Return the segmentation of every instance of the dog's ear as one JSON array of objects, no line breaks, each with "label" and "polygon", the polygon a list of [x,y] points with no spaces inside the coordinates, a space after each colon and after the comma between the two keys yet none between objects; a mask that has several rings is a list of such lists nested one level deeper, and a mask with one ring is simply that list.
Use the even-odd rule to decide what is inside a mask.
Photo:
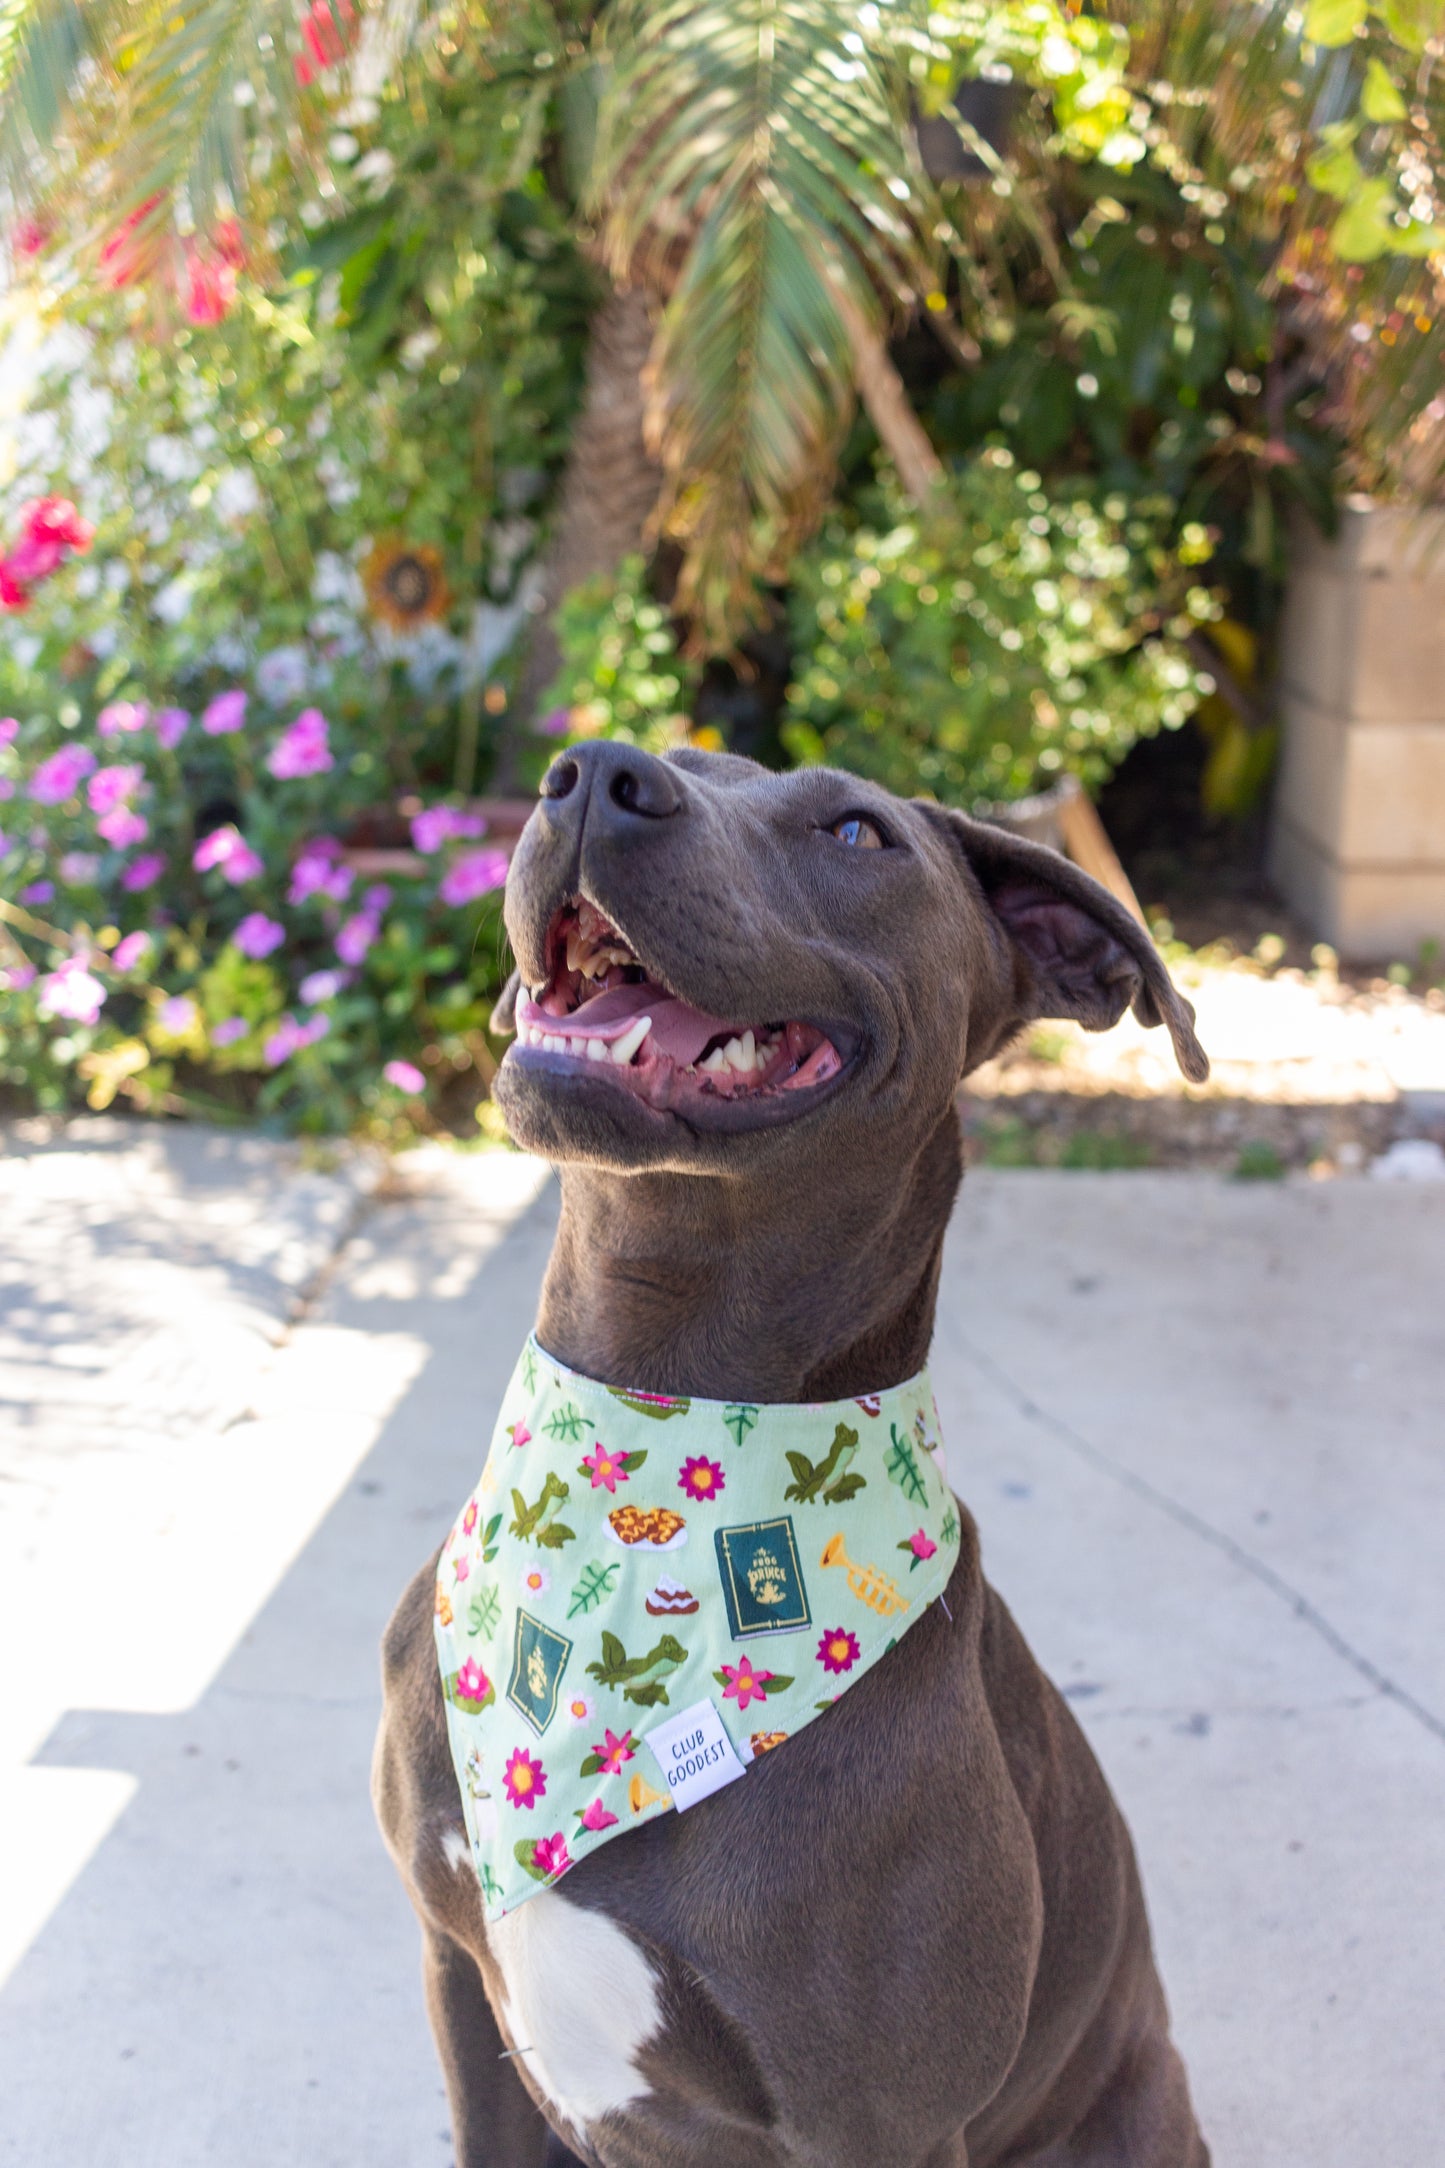
[{"label": "dog's ear", "polygon": [[513,968],[494,1006],[490,1021],[490,1029],[499,1034],[516,1032],[515,1011],[517,998],[520,990],[520,972]]},{"label": "dog's ear", "polygon": [[946,825],[1006,944],[1012,970],[1010,1011],[985,1047],[970,1051],[970,1068],[996,1050],[1014,1028],[1038,1018],[1072,1018],[1093,1032],[1112,1028],[1129,1006],[1143,1026],[1167,1026],[1180,1071],[1194,1084],[1207,1080],[1209,1062],[1194,1032],[1194,1009],[1173,985],[1148,931],[1101,884],[1052,849],[988,822],[930,804],[925,811]]}]

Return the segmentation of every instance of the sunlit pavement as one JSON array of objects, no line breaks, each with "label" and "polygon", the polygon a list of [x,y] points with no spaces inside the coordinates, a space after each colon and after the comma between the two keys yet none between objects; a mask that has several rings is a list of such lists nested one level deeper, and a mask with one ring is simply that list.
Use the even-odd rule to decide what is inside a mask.
[{"label": "sunlit pavement", "polygon": [[[445,2109],[420,2006],[415,1928],[371,1823],[365,1780],[377,1705],[376,1643],[390,1605],[472,1483],[504,1378],[531,1317],[555,1207],[542,1169],[516,1156],[420,1157],[385,1184],[363,1159],[309,1171],[293,1147],[107,1122],[39,1142],[12,1131],[0,1167],[0,2101],[0,2160],[37,2168],[447,2168]],[[1090,1733],[1135,1828],[1178,2031],[1219,2168],[1340,2168],[1435,2159],[1445,2064],[1437,2007],[1445,1916],[1445,1304],[1445,1187],[1352,1182],[1238,1185],[1195,1175],[974,1174],[951,1238],[934,1366],[955,1483],[981,1520],[987,1566]]]}]

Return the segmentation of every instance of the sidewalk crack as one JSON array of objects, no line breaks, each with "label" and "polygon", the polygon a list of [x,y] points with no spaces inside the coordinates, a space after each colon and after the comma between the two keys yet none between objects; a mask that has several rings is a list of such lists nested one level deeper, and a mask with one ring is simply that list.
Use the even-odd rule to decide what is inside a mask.
[{"label": "sidewalk crack", "polygon": [[1031,1398],[1024,1388],[977,1344],[960,1334],[956,1341],[981,1371],[1010,1399],[1022,1416],[1047,1430],[1077,1458],[1224,1555],[1231,1563],[1262,1585],[1381,1696],[1395,1702],[1436,1739],[1445,1744],[1445,1722],[1377,1666],[1332,1623],[1305,1594],[1236,1539],[1118,1460],[1111,1457],[1060,1417]]}]

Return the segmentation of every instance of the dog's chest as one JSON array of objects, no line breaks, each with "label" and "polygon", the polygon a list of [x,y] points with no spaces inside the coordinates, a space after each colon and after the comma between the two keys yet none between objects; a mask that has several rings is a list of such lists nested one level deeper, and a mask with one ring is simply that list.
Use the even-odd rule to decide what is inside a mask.
[{"label": "dog's chest", "polygon": [[637,2066],[637,2054],[662,2029],[659,1983],[655,1970],[633,1939],[604,1914],[574,1905],[556,1891],[543,1892],[487,1928],[487,1941],[502,1976],[502,2015],[516,2055],[556,2111],[581,2133],[595,2120],[640,2100],[649,2089]]}]

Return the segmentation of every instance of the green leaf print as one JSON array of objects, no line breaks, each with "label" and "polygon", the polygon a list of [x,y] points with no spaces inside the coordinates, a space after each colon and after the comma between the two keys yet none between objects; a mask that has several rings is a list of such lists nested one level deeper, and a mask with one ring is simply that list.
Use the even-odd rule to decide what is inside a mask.
[{"label": "green leaf print", "polygon": [[488,1519],[483,1531],[481,1556],[483,1563],[490,1563],[496,1558],[498,1546],[496,1541],[503,1517],[500,1512]]},{"label": "green leaf print", "polygon": [[954,1508],[950,1505],[940,1531],[941,1542],[945,1545],[950,1545],[960,1533],[959,1524]]},{"label": "green leaf print", "polygon": [[547,1435],[554,1439],[572,1444],[579,1442],[586,1428],[584,1416],[572,1401],[564,1401],[548,1418],[542,1426]]},{"label": "green leaf print", "polygon": [[927,1503],[927,1490],[913,1443],[901,1434],[895,1424],[890,1423],[890,1432],[893,1442],[892,1448],[885,1458],[885,1469],[890,1481],[899,1487],[911,1503],[921,1506]]},{"label": "green leaf print", "polygon": [[789,1450],[786,1457],[796,1480],[785,1492],[785,1499],[802,1503],[817,1502],[820,1498],[834,1504],[845,1502],[866,1486],[866,1477],[845,1473],[858,1448],[858,1432],[841,1423],[836,1426],[834,1439],[827,1455],[815,1464],[799,1451]]},{"label": "green leaf print", "polygon": [[587,1673],[605,1687],[622,1690],[623,1698],[642,1706],[652,1706],[669,1701],[664,1681],[686,1661],[687,1651],[675,1636],[666,1633],[644,1657],[628,1658],[623,1642],[614,1634],[603,1630],[601,1660],[588,1664]]},{"label": "green leaf print", "polygon": [[605,1390],[634,1413],[664,1422],[675,1415],[686,1415],[690,1407],[690,1399],[686,1397],[675,1398],[649,1394],[608,1386]]},{"label": "green leaf print", "polygon": [[525,1387],[529,1393],[535,1390],[537,1371],[536,1355],[530,1345],[525,1348],[521,1361],[522,1374]]},{"label": "green leaf print", "polygon": [[474,1637],[490,1637],[496,1630],[500,1616],[500,1595],[496,1586],[482,1586],[477,1590],[468,1607],[468,1631]]},{"label": "green leaf print", "polygon": [[500,1902],[503,1892],[490,1866],[483,1861],[480,1871],[484,1895],[488,1904],[494,1905]]},{"label": "green leaf print", "polygon": [[726,1427],[732,1434],[736,1445],[741,1446],[745,1438],[755,1428],[759,1414],[759,1407],[750,1404],[730,1403],[725,1406],[722,1419]]},{"label": "green leaf print", "polygon": [[620,1561],[605,1565],[598,1561],[590,1561],[582,1569],[578,1579],[570,1593],[567,1615],[568,1619],[588,1613],[600,1607],[615,1593],[616,1579],[621,1570]]}]

